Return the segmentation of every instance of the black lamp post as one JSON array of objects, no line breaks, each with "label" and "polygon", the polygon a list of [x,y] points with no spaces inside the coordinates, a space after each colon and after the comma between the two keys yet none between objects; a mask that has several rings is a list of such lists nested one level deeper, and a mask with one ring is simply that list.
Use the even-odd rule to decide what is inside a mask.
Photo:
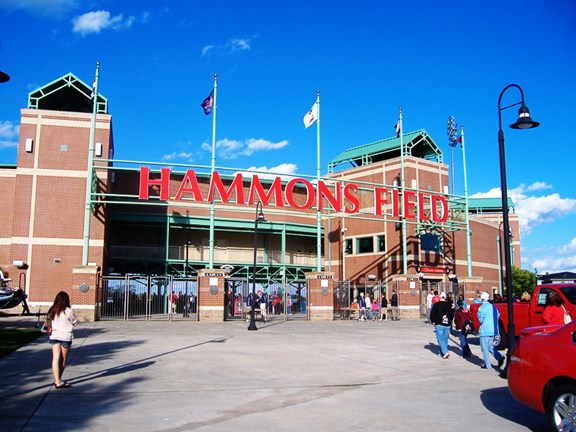
[{"label": "black lamp post", "polygon": [[[510,242],[510,238],[509,215],[505,159],[504,140],[504,134],[502,128],[502,119],[501,114],[503,110],[515,106],[520,105],[518,112],[519,117],[516,122],[509,126],[514,129],[528,129],[538,127],[540,123],[531,119],[529,109],[525,104],[523,91],[521,87],[515,84],[510,84],[504,88],[500,94],[498,101],[498,114],[499,126],[498,137],[500,164],[501,188],[503,220],[504,264],[506,269],[505,274],[505,282],[507,293],[508,319],[508,342],[507,361],[506,368],[509,367],[511,354],[515,343],[515,328],[513,310],[513,303],[514,301],[512,287],[511,255],[509,246]],[[502,98],[505,92],[511,87],[515,87],[520,91],[521,101],[511,105],[501,107]]]},{"label": "black lamp post", "polygon": [[259,222],[266,222],[262,209],[262,203],[260,200],[256,205],[256,213],[254,235],[254,257],[253,264],[252,287],[252,301],[250,315],[250,322],[248,330],[258,330],[255,323],[255,303],[256,301],[255,296],[256,276],[257,254],[257,247],[258,225]]}]

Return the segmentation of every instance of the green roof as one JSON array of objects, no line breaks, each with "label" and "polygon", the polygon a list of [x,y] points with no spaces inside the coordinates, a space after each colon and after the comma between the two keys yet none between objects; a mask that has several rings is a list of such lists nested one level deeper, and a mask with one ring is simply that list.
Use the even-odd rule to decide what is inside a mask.
[{"label": "green roof", "polygon": [[[93,113],[92,87],[88,85],[71,73],[67,74],[29,93],[28,104],[28,108],[33,109],[89,113]],[[106,98],[100,94],[97,95],[97,113],[108,114],[108,102]]]},{"label": "green roof", "polygon": [[[394,137],[348,149],[329,162],[329,170],[331,173],[336,166],[346,162],[350,163],[353,167],[360,166],[400,157],[401,143],[400,137]],[[404,149],[404,154],[407,155],[435,161],[442,162],[442,152],[425,130],[418,130],[413,132],[407,133],[402,135],[402,142]]]},{"label": "green roof", "polygon": [[[477,213],[502,212],[502,199],[498,197],[499,198],[468,198],[468,207],[470,212]],[[514,211],[515,207],[513,202],[511,198],[508,198],[508,208],[512,211]]]}]

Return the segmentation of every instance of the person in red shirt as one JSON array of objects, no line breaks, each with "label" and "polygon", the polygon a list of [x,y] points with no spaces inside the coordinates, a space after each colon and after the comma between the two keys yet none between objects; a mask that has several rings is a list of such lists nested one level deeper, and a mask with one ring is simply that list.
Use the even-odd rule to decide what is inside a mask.
[{"label": "person in red shirt", "polygon": [[564,324],[564,317],[565,311],[562,300],[558,294],[554,291],[549,291],[547,295],[546,306],[542,315],[542,321],[546,324]]}]

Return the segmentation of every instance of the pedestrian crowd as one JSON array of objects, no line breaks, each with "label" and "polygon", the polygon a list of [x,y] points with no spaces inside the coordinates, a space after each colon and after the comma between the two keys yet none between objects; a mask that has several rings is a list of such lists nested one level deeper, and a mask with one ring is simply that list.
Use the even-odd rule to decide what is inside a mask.
[{"label": "pedestrian crowd", "polygon": [[390,317],[390,321],[400,321],[398,297],[396,291],[393,289],[390,299],[387,298],[385,293],[383,292],[379,300],[377,293],[373,295],[360,292],[355,302],[351,305],[351,309],[358,309],[358,321],[388,321]]},{"label": "pedestrian crowd", "polygon": [[427,324],[433,324],[439,348],[438,356],[446,360],[451,356],[447,345],[452,328],[459,338],[462,358],[470,358],[472,354],[467,338],[471,333],[477,332],[484,363],[480,367],[484,369],[493,369],[491,358],[495,359],[500,370],[504,363],[504,358],[496,348],[499,343],[499,327],[498,322],[500,315],[498,310],[490,301],[490,295],[483,291],[475,302],[480,304],[477,313],[477,318],[480,325],[478,329],[474,329],[471,313],[463,296],[459,295],[458,299],[454,305],[451,293],[439,293],[435,291],[430,293],[427,299],[429,310]]}]

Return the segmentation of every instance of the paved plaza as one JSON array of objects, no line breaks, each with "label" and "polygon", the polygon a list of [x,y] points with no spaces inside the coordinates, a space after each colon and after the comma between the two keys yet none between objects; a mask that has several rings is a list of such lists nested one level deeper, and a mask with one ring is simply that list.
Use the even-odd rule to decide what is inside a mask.
[{"label": "paved plaza", "polygon": [[[401,320],[397,322],[336,321],[332,322],[278,321],[258,323],[259,331],[248,331],[244,321],[220,323],[149,321],[79,323],[64,379],[73,385],[68,389],[54,389],[50,368],[51,352],[45,335],[0,360],[3,380],[0,385],[0,432],[80,431],[377,431],[546,431],[545,417],[515,401],[509,394],[506,383],[496,372],[482,369],[477,338],[471,338],[473,356],[467,360],[461,358],[457,338],[451,336],[449,360],[439,359],[433,328],[420,321]],[[0,331],[10,326],[33,327],[37,319],[0,317]]]}]

